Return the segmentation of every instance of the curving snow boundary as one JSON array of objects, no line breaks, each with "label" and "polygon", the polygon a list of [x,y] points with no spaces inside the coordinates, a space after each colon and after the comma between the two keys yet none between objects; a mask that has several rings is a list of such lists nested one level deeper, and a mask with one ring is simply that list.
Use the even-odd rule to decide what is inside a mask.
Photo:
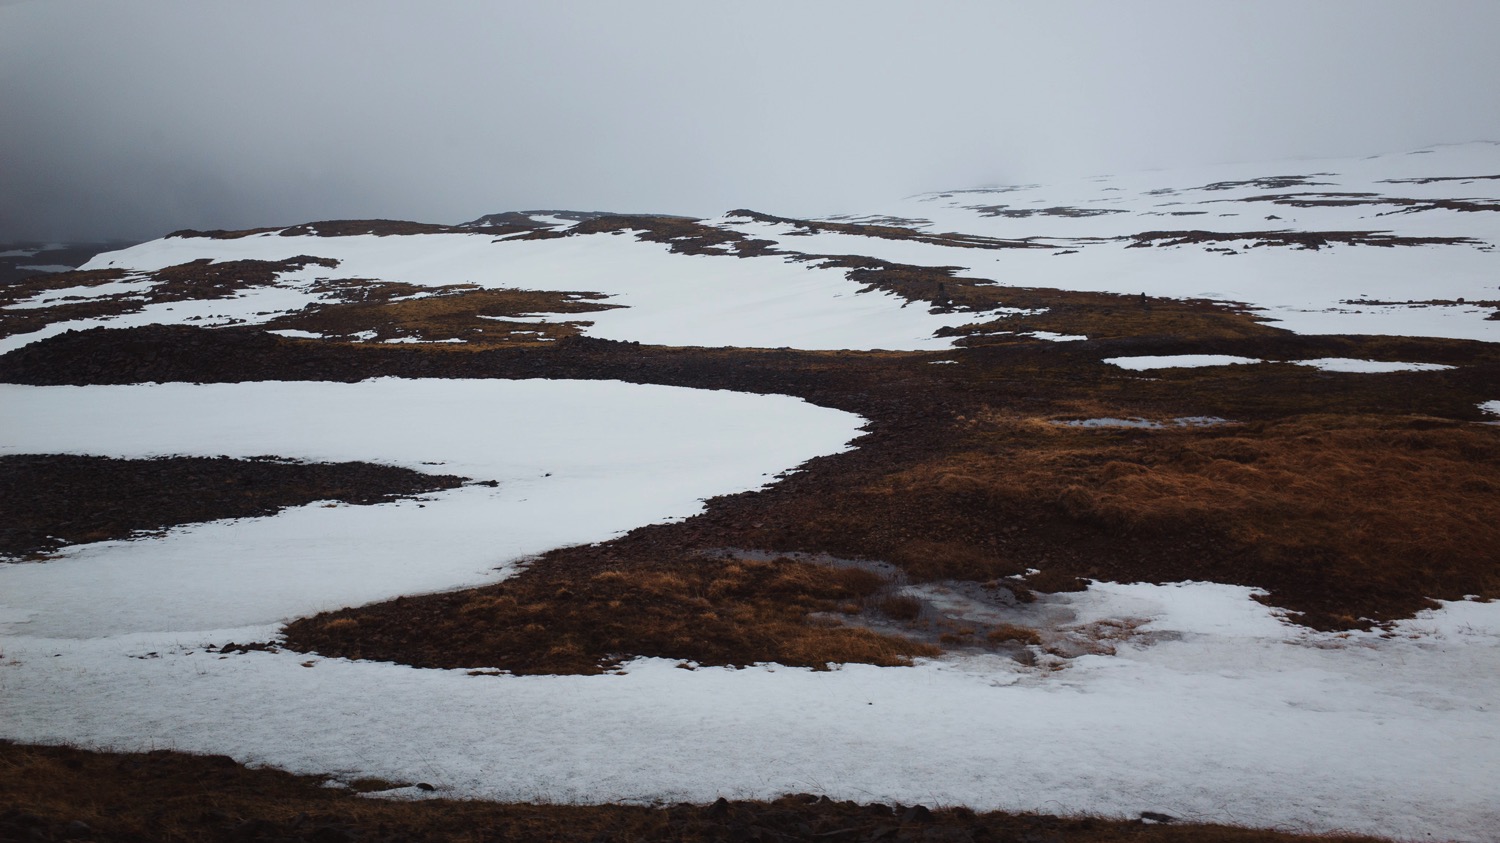
[{"label": "curving snow boundary", "polygon": [[1001,658],[961,658],[904,668],[853,666],[824,673],[777,667],[682,670],[669,660],[637,660],[621,675],[586,677],[497,677],[283,653],[224,656],[202,651],[205,644],[264,639],[274,626],[189,634],[140,634],[88,641],[9,638],[0,661],[0,734],[10,739],[133,749],[170,748],[230,756],[299,772],[431,783],[437,796],[573,802],[673,802],[814,792],[840,798],[1132,817],[1146,810],[1202,820],[1319,831],[1346,830],[1408,839],[1485,840],[1500,823],[1494,788],[1500,760],[1495,700],[1500,692],[1500,615],[1495,604],[1457,603],[1402,626],[1399,637],[1301,635],[1283,626],[1243,588],[1192,583],[1166,586],[1096,584],[1089,592],[1064,598],[1083,617],[1149,617],[1149,630],[1181,636],[1152,646],[1122,646],[1117,657],[1085,656],[1061,672],[1038,674]]},{"label": "curving snow boundary", "polygon": [[315,266],[283,274],[278,286],[248,290],[235,298],[151,306],[139,314],[56,324],[37,332],[0,341],[0,352],[70,329],[99,325],[263,323],[279,315],[296,312],[321,297],[319,279],[376,279],[425,286],[470,283],[486,288],[602,292],[616,309],[578,314],[537,314],[537,321],[588,321],[585,333],[598,338],[678,346],[786,347],[829,350],[844,349],[930,350],[951,348],[954,340],[933,335],[940,328],[961,326],[977,319],[974,313],[933,313],[927,304],[911,304],[892,293],[866,292],[841,269],[817,267],[778,256],[748,257],[674,254],[667,245],[637,240],[632,234],[613,233],[544,240],[497,240],[491,235],[449,234],[335,237],[260,235],[228,240],[169,237],[97,256],[82,268],[151,271],[197,259],[278,261],[304,254],[337,259],[337,269]]},{"label": "curving snow boundary", "polygon": [[285,382],[68,387],[0,385],[0,453],[79,453],[131,457],[171,455],[283,456],[319,461],[364,460],[500,483],[497,487],[471,485],[411,500],[371,506],[304,505],[271,517],[222,521],[174,528],[164,538],[96,543],[67,549],[58,560],[36,565],[0,565],[0,620],[22,634],[89,637],[130,632],[209,629],[267,623],[342,606],[496,580],[520,557],[567,544],[605,540],[637,526],[696,514],[706,497],[753,489],[811,457],[843,450],[863,425],[859,417],[787,397],[597,381],[376,379],[359,383]]},{"label": "curving snow boundary", "polygon": [[[0,738],[134,749],[173,747],[310,773],[432,783],[438,796],[574,802],[711,800],[810,791],[841,798],[1128,816],[1147,810],[1204,820],[1321,831],[1344,830],[1412,839],[1486,840],[1500,821],[1494,786],[1500,775],[1500,604],[1452,603],[1381,634],[1312,634],[1284,624],[1246,588],[1200,583],[1155,586],[1096,583],[1086,592],[1049,598],[1083,624],[1105,618],[1141,618],[1154,638],[1120,644],[1118,656],[1083,656],[1061,672],[1037,671],[998,657],[958,657],[902,669],[851,666],[825,673],[777,667],[683,671],[667,660],[638,659],[621,676],[495,677],[276,652],[220,656],[204,646],[274,636],[272,618],[363,591],[410,591],[404,577],[420,571],[433,588],[483,580],[515,550],[603,538],[626,522],[688,514],[702,495],[758,485],[766,473],[844,445],[858,420],[790,400],[606,383],[376,381],[350,385],[255,384],[112,387],[0,387],[0,427],[7,447],[140,456],[156,453],[292,453],[329,460],[368,457],[502,481],[497,490],[469,486],[416,504],[295,510],[275,517],[173,530],[167,539],[80,547],[58,562],[0,567],[1,620],[15,621],[0,642]],[[338,546],[310,567],[299,544],[318,541],[316,530],[291,530],[299,517],[340,518],[375,513],[337,540],[366,542],[359,556],[425,528],[433,531],[378,566],[338,568]],[[284,543],[241,547],[200,531],[279,524]],[[230,571],[267,554],[276,576],[237,582]],[[487,550],[455,563],[433,541]],[[268,580],[310,576],[311,580],[267,598]],[[183,542],[196,550],[170,562]]]}]

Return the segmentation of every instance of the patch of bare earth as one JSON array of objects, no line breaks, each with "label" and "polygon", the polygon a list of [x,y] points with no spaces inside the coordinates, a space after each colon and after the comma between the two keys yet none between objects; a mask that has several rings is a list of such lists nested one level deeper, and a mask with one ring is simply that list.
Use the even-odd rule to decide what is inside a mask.
[{"label": "patch of bare earth", "polygon": [[[0,337],[29,333],[59,322],[116,316],[139,312],[149,305],[190,301],[226,299],[253,288],[273,285],[283,273],[297,271],[308,266],[337,267],[337,261],[303,255],[279,261],[243,260],[218,262],[202,259],[164,268],[152,273],[132,273],[114,269],[64,272],[27,278],[0,287]],[[53,291],[95,287],[124,280],[142,281],[142,289],[102,295],[73,294],[41,307],[15,308],[11,306]]]},{"label": "patch of bare earth", "polygon": [[1131,235],[1129,248],[1158,247],[1210,244],[1238,244],[1241,248],[1290,247],[1306,250],[1317,250],[1335,245],[1390,247],[1441,246],[1463,245],[1484,246],[1482,241],[1467,237],[1411,236],[1394,235],[1387,231],[1319,231],[1315,232],[1284,230],[1241,232],[1219,232],[1200,230],[1177,230],[1173,231],[1149,231]]},{"label": "patch of bare earth", "polygon": [[441,344],[455,350],[470,350],[508,344],[538,344],[580,334],[591,322],[584,320],[552,320],[541,322],[527,318],[539,314],[584,314],[618,307],[600,302],[607,297],[591,292],[550,292],[507,289],[485,289],[472,285],[455,285],[428,289],[402,283],[351,280],[326,283],[319,288],[329,300],[267,322],[268,329],[289,329],[318,334],[322,339],[347,342],[411,341]]},{"label": "patch of bare earth", "polygon": [[[765,491],[714,499],[704,514],[681,523],[642,528],[610,543],[553,551],[496,589],[411,598],[313,618],[293,625],[292,642],[303,648],[427,664],[550,672],[594,671],[643,652],[709,664],[795,658],[762,637],[768,623],[806,627],[795,638],[798,663],[907,657],[921,649],[869,649],[850,606],[866,612],[869,595],[808,590],[780,593],[780,609],[734,587],[724,547],[885,560],[915,581],[954,580],[1041,592],[1079,587],[1079,576],[1122,581],[1213,580],[1267,588],[1273,604],[1300,612],[1308,624],[1333,628],[1410,615],[1432,597],[1497,596],[1495,581],[1497,427],[1476,423],[1500,373],[1500,352],[1482,343],[1369,337],[1301,337],[1279,333],[1210,343],[1213,350],[1287,359],[1333,356],[1449,363],[1455,370],[1383,374],[1335,373],[1287,364],[1187,369],[1144,376],[1099,363],[1104,356],[1205,351],[1186,340],[1133,338],[1060,344],[1032,341],[920,354],[662,348],[574,337],[540,348],[498,348],[453,356],[415,347],[365,347],[295,342],[245,329],[162,328],[74,333],[21,349],[0,361],[5,379],[24,382],[134,382],[148,380],[358,379],[371,376],[601,378],[790,395],[863,414],[872,423],[853,451],[812,461]],[[1053,422],[1092,418],[1168,419],[1203,416],[1230,419],[1239,425],[1160,429],[1070,428]],[[661,622],[679,616],[714,620],[715,638],[700,642]]]},{"label": "patch of bare earth", "polygon": [[[636,530],[610,543],[552,551],[498,587],[399,600],[305,619],[288,628],[291,644],[309,650],[438,666],[537,672],[596,672],[638,654],[709,664],[866,662],[892,664],[942,646],[1013,649],[1029,637],[996,624],[931,632],[907,625],[888,585],[814,566],[819,555],[889,563],[909,581],[967,583],[1009,600],[1082,586],[1083,578],[1123,581],[1207,580],[1259,587],[1301,622],[1323,628],[1352,627],[1408,616],[1433,598],[1498,597],[1500,428],[1479,423],[1500,379],[1500,348],[1479,342],[1392,337],[1314,337],[1289,334],[1224,303],[1006,287],[958,275],[955,269],[777,251],[766,241],[676,217],[604,216],[516,236],[553,238],[620,232],[691,254],[772,255],[839,266],[861,283],[933,309],[975,312],[956,349],[929,354],[653,347],[566,334],[551,342],[482,342],[456,355],[444,344],[410,346],[291,340],[248,328],[159,327],[66,334],[0,357],[0,378],[21,384],[293,379],[351,381],[374,376],[593,378],[797,396],[871,420],[853,451],[813,460],[766,490],[716,499],[695,519]],[[460,337],[483,316],[562,307],[597,308],[594,300],[463,288],[415,299],[407,289],[355,286],[373,293],[299,315],[305,328],[340,335]],[[1329,372],[1283,363],[1135,373],[1101,363],[1110,356],[1227,353],[1275,362],[1331,357],[1448,364],[1452,370],[1374,374]],[[1235,425],[1153,428],[1066,428],[1062,420],[1218,417]],[[1037,329],[1089,337],[1056,344],[1025,335]],[[1166,232],[1144,243],[1167,242],[1189,232]]]},{"label": "patch of bare earth", "polygon": [[432,475],[397,467],[360,463],[306,463],[270,457],[247,459],[183,457],[128,459],[53,454],[0,456],[0,559],[7,557],[36,561],[69,544],[129,538],[142,533],[155,533],[177,525],[222,519],[269,516],[285,508],[320,501],[372,504],[459,486],[465,478],[448,475]]},{"label": "patch of bare earth", "polygon": [[[512,673],[599,673],[635,656],[659,656],[703,664],[743,666],[759,662],[821,668],[830,663],[909,664],[912,657],[938,655],[934,646],[816,616],[857,614],[886,584],[880,576],[858,569],[832,569],[786,559],[721,561],[709,558],[621,559],[585,573],[570,565],[554,565],[551,553],[532,565],[532,573],[486,588],[420,598],[404,598],[374,606],[323,614],[286,627],[290,647],[314,647],[323,653],[381,660],[397,657],[416,666],[486,668],[502,667]],[[414,622],[430,630],[417,641],[403,630]]]}]

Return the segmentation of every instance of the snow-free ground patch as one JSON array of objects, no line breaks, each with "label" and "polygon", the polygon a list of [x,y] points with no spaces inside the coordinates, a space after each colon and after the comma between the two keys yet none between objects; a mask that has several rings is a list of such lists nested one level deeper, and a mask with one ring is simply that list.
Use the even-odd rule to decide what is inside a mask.
[{"label": "snow-free ground patch", "polygon": [[[615,309],[588,314],[588,336],[674,346],[790,347],[808,349],[940,349],[952,343],[933,336],[936,330],[973,321],[967,314],[935,314],[881,291],[864,292],[839,269],[815,267],[778,256],[743,258],[710,254],[674,254],[667,245],[639,241],[627,231],[540,240],[496,240],[489,235],[455,233],[336,237],[256,235],[230,240],[174,236],[96,257],[85,268],[151,272],[197,259],[279,261],[299,255],[314,255],[339,261],[337,269],[319,269],[317,277],[329,280],[371,278],[420,286],[474,284],[487,289],[574,290],[604,293]],[[236,318],[260,322],[301,309],[306,299],[283,305],[248,300],[233,311]],[[161,325],[181,322],[155,310],[149,317]],[[229,313],[220,302],[214,313]]]},{"label": "snow-free ground patch", "polygon": [[[432,795],[565,802],[664,802],[808,792],[858,800],[1213,820],[1314,831],[1366,831],[1400,839],[1489,840],[1498,815],[1500,608],[1461,595],[1492,595],[1497,441],[1477,410],[1500,414],[1493,388],[1498,146],[1478,144],[1366,161],[1288,162],[927,194],[833,224],[737,213],[715,220],[529,213],[499,230],[370,221],[169,238],[97,258],[90,271],[30,280],[5,301],[5,376],[34,384],[310,378],[306,383],[0,388],[0,444],[27,452],[246,455],[372,460],[491,482],[370,508],[320,502],[267,518],[185,525],[157,538],[76,546],[44,564],[0,568],[0,738],[137,749],[173,747],[335,777],[433,785]],[[794,669],[743,655],[644,644],[642,617],[722,627],[751,601],[718,590],[764,580],[785,622],[824,632],[906,631],[949,652],[899,669],[802,651]],[[385,381],[331,384],[368,375],[601,377],[797,394],[844,414],[788,399],[606,383]],[[798,603],[798,587],[847,562],[902,574],[868,601]],[[1437,375],[1330,375],[1302,365],[1228,366],[1265,360],[1348,368],[1355,361],[1442,361]],[[449,342],[484,326],[505,335],[494,343]],[[864,419],[871,420],[859,450],[804,462],[845,448]],[[894,622],[901,597],[918,604],[909,628]],[[829,353],[841,349],[941,350],[943,354]],[[53,337],[69,328],[153,326]],[[223,288],[195,280],[217,268]]]},{"label": "snow-free ground patch", "polygon": [[376,506],[303,506],[272,516],[178,527],[158,538],[75,546],[44,565],[0,565],[0,607],[32,619],[9,627],[15,634],[89,637],[150,630],[190,630],[268,623],[339,606],[496,580],[522,557],[564,544],[602,540],[642,524],[693,515],[706,497],[755,488],[808,458],[842,449],[858,432],[859,418],[789,398],[596,381],[378,380],[347,384],[317,382],[73,387],[0,386],[0,451],[7,453],[74,453],[129,457],[173,455],[286,456],[322,461],[367,460],[494,482]]},{"label": "snow-free ground patch", "polygon": [[1100,586],[1060,601],[1082,622],[1133,617],[1160,636],[1150,645],[1120,643],[1114,656],[1084,656],[1061,671],[1039,671],[994,657],[959,658],[894,669],[851,665],[829,673],[776,667],[682,670],[671,660],[637,660],[620,675],[585,677],[482,676],[281,653],[218,654],[206,645],[265,638],[273,627],[115,637],[85,641],[13,637],[0,670],[0,713],[7,737],[34,742],[66,741],[125,749],[159,747],[214,753],[297,771],[433,783],[437,796],[568,802],[697,801],[811,791],[842,799],[1031,810],[1043,805],[1131,818],[1146,810],[1185,818],[1294,829],[1482,841],[1499,821],[1491,783],[1500,769],[1493,748],[1500,736],[1493,708],[1500,615],[1495,604],[1456,604],[1395,628],[1393,636],[1305,634],[1283,624],[1242,589],[1217,585]]}]

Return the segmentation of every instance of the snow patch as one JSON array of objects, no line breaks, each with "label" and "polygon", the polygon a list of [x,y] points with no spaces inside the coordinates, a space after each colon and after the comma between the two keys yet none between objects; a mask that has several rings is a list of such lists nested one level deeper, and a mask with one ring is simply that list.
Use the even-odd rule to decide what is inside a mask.
[{"label": "snow patch", "polygon": [[90,299],[144,292],[153,286],[153,282],[146,280],[120,280],[89,286],[83,285],[54,290],[45,291],[35,296],[8,305],[3,309],[14,310],[43,308],[69,300]]},{"label": "snow patch", "polygon": [[1230,355],[1193,354],[1189,355],[1141,356],[1106,358],[1101,362],[1136,371],[1164,368],[1187,368],[1250,364],[1264,362],[1258,359]]},{"label": "snow patch", "polygon": [[99,636],[151,630],[194,630],[262,623],[408,594],[489,582],[504,576],[518,558],[571,543],[605,540],[636,526],[695,515],[705,497],[749,490],[812,457],[842,450],[863,424],[859,417],[786,397],[595,381],[501,380],[403,380],[386,378],[355,383],[279,382],[72,387],[0,385],[0,453],[75,453],[122,457],[275,455],[321,461],[364,460],[500,483],[495,487],[473,485],[376,506],[302,506],[271,516],[180,526],[164,536],[73,546],[44,564],[0,565],[0,613],[32,612],[23,628],[28,635]]},{"label": "snow patch", "polygon": [[[589,321],[585,334],[606,339],[681,346],[783,347],[830,350],[845,349],[929,350],[951,348],[954,340],[933,336],[939,328],[964,326],[975,319],[975,313],[932,313],[887,292],[865,292],[840,269],[811,266],[775,256],[751,258],[671,253],[669,245],[639,241],[633,236],[590,235],[543,240],[495,240],[488,235],[428,234],[424,235],[325,237],[166,238],[95,257],[85,268],[119,267],[150,271],[200,258],[278,261],[305,254],[339,260],[337,269],[316,267],[317,276],[333,279],[375,278],[424,286],[471,283],[481,287],[600,292],[609,296],[608,303],[624,307],[585,314],[544,314],[535,318],[555,322]],[[300,310],[311,298],[289,300],[259,321]],[[159,323],[175,323],[176,319],[157,310],[148,318]]]},{"label": "snow patch", "polygon": [[1500,692],[1500,604],[1451,603],[1399,626],[1399,635],[1315,633],[1288,626],[1244,588],[1201,583],[1160,585],[1094,583],[1087,591],[1066,596],[1079,624],[1128,617],[1167,635],[1150,644],[1119,643],[1116,656],[1082,656],[1060,671],[1037,670],[994,656],[950,658],[898,669],[850,665],[827,673],[778,667],[676,669],[674,660],[636,659],[619,676],[488,676],[259,651],[222,657],[204,646],[270,638],[275,627],[125,635],[84,641],[34,637],[9,639],[0,673],[0,734],[16,740],[208,752],[301,772],[432,782],[440,796],[567,802],[698,802],[812,791],[837,799],[969,806],[978,809],[1082,811],[1123,818],[1148,810],[1187,818],[1310,831],[1343,831],[1413,839],[1487,840],[1500,819],[1493,797],[1498,728],[1492,702]]},{"label": "snow patch", "polygon": [[1310,366],[1326,371],[1354,373],[1381,373],[1411,371],[1437,371],[1454,369],[1454,366],[1441,364],[1389,362],[1346,358],[1321,358],[1307,360],[1291,361],[1299,365]]}]

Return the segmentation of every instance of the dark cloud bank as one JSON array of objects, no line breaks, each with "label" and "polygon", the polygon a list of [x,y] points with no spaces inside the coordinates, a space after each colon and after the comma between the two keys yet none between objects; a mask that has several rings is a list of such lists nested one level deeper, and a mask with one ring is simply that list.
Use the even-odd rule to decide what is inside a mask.
[{"label": "dark cloud bank", "polygon": [[38,0],[0,5],[0,239],[147,238],[180,227],[242,227],[341,217],[393,217],[452,222],[503,209],[557,207],[711,214],[743,205],[800,215],[838,212],[921,190],[1218,161],[1367,154],[1500,136],[1500,5],[1490,0],[1425,4],[1351,0],[1279,2],[823,3],[558,3],[140,0]]}]

